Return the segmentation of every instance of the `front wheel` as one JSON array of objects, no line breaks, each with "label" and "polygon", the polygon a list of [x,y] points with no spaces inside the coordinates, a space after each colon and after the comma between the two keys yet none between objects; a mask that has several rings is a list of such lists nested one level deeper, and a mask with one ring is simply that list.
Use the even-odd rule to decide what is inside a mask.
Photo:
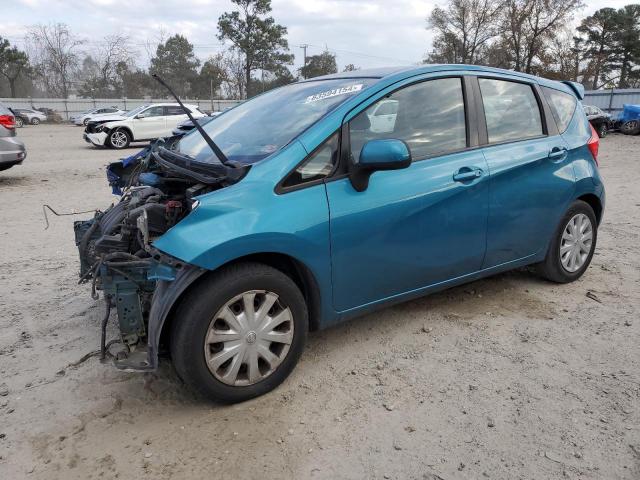
[{"label": "front wheel", "polygon": [[41,120],[36,117],[32,118],[30,123],[33,125],[38,125],[42,122],[39,121]]},{"label": "front wheel", "polygon": [[538,267],[538,271],[547,279],[559,283],[566,283],[574,281],[581,277],[588,267],[592,259],[597,239],[597,219],[591,206],[583,201],[577,200],[569,208],[562,219],[555,233],[545,259]]},{"label": "front wheel", "polygon": [[127,131],[120,129],[116,129],[109,134],[108,141],[111,146],[115,149],[123,149],[129,146],[131,140],[129,135]]},{"label": "front wheel", "polygon": [[22,128],[24,125],[24,121],[21,117],[17,117],[16,115],[15,120],[15,124],[17,128]]},{"label": "front wheel", "polygon": [[304,347],[308,328],[308,315],[305,300],[297,285],[284,273],[266,265],[255,263],[243,263],[224,268],[202,281],[183,298],[173,319],[170,343],[171,356],[178,375],[190,386],[210,399],[230,403],[241,402],[269,392],[285,380],[297,363]]}]

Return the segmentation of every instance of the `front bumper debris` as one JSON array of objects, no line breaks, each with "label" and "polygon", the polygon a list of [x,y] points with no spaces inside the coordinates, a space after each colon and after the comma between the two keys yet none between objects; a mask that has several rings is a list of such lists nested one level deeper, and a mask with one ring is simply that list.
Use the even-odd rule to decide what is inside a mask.
[{"label": "front bumper debris", "polygon": [[83,133],[83,137],[86,142],[94,145],[95,146],[104,146],[107,138],[107,133],[103,132],[96,133]]}]

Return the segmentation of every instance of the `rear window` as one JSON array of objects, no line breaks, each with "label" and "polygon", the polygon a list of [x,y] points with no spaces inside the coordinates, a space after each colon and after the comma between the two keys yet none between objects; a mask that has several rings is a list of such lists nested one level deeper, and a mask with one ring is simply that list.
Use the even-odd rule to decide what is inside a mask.
[{"label": "rear window", "polygon": [[540,110],[532,88],[529,84],[495,79],[480,78],[479,81],[485,113],[489,143],[496,143],[520,140],[544,135]]},{"label": "rear window", "polygon": [[[575,111],[577,103],[576,97],[570,94],[546,87],[541,87],[548,102],[553,116],[556,122],[559,132],[562,133],[566,131]],[[587,114],[591,115],[597,113],[593,107],[588,107]]]}]

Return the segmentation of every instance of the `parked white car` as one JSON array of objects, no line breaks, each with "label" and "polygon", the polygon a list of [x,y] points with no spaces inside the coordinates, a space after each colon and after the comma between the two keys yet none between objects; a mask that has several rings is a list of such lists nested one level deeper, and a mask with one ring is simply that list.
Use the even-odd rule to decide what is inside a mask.
[{"label": "parked white car", "polygon": [[111,107],[101,107],[92,109],[70,117],[71,122],[78,126],[86,126],[90,120],[97,116],[108,115],[121,115],[127,112],[118,108],[118,107],[113,106]]},{"label": "parked white car", "polygon": [[[85,130],[84,140],[96,146],[104,146],[119,149],[126,148],[132,142],[148,141],[171,135],[176,126],[188,117],[180,105],[176,103],[159,103],[161,104],[144,105],[128,112],[120,117],[112,118],[101,118],[97,117],[89,121]],[[195,119],[206,115],[198,109],[198,105],[185,105]]]},{"label": "parked white car", "polygon": [[380,133],[389,133],[394,131],[398,107],[398,101],[394,100],[385,100],[378,103],[374,110],[368,114],[371,125],[370,130],[371,132]]},{"label": "parked white car", "polygon": [[47,120],[47,115],[42,112],[33,109],[25,108],[13,108],[14,113],[19,116],[25,121],[33,125],[37,125]]}]

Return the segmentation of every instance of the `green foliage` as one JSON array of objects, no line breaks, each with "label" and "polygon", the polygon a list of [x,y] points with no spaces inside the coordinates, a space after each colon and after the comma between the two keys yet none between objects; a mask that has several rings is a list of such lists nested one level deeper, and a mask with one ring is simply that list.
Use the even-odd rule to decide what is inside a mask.
[{"label": "green foliage", "polygon": [[203,65],[198,76],[192,83],[192,96],[201,99],[217,97],[223,82],[227,80],[227,73],[225,67],[223,54],[219,54],[208,59]]},{"label": "green foliage", "polygon": [[220,16],[218,22],[218,39],[230,41],[234,49],[242,54],[244,63],[243,68],[245,77],[241,95],[247,97],[252,95],[252,73],[259,69],[269,72],[277,72],[280,67],[293,63],[293,56],[288,53],[288,43],[285,37],[287,31],[286,27],[276,24],[274,18],[268,15],[271,10],[271,0],[231,0],[239,8],[231,12],[227,12]]},{"label": "green foliage", "polygon": [[17,81],[20,77],[29,75],[31,70],[27,54],[15,47],[11,47],[9,41],[0,37],[0,75],[4,76],[8,82],[11,93],[11,97],[16,97],[16,85]]},{"label": "green foliage", "polygon": [[329,74],[337,73],[336,56],[328,51],[325,51],[319,55],[316,55],[308,57],[306,65],[299,69],[301,76],[306,79]]},{"label": "green foliage", "polygon": [[[201,62],[195,56],[193,46],[183,35],[174,35],[165,42],[158,45],[156,52],[156,56],[151,59],[151,65],[149,69],[149,74],[156,74],[160,76],[181,96],[185,96],[191,91],[191,84],[195,81],[198,76],[198,68]],[[159,84],[155,91],[160,95],[164,95],[168,93]]]}]

